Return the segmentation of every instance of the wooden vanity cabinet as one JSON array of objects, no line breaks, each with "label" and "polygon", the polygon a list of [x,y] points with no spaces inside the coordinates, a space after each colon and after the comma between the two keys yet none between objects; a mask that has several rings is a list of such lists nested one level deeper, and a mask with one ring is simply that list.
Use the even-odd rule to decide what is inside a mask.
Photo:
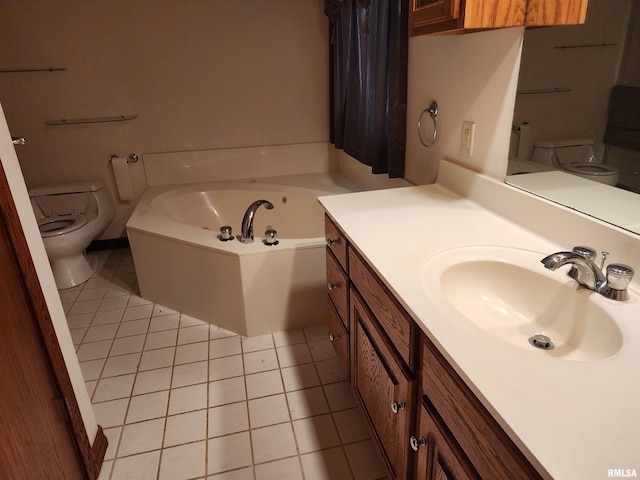
[{"label": "wooden vanity cabinet", "polygon": [[453,368],[412,319],[369,265],[348,242],[346,237],[329,217],[325,217],[327,238],[328,316],[330,336],[338,356],[349,377],[352,389],[362,408],[390,476],[393,480],[458,480],[483,479],[501,480],[540,479],[539,475]]},{"label": "wooden vanity cabinet", "polygon": [[588,0],[410,0],[409,21],[410,36],[430,34],[459,33],[471,32],[481,30],[517,26],[547,26],[580,24],[585,22]]}]

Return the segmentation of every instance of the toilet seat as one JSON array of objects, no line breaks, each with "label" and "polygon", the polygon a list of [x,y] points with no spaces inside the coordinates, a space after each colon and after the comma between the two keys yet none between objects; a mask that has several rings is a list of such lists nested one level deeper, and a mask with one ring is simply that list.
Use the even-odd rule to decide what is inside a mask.
[{"label": "toilet seat", "polygon": [[561,169],[571,174],[587,179],[611,186],[616,186],[619,179],[619,174],[618,170],[609,166],[601,164],[587,162],[562,165]]},{"label": "toilet seat", "polygon": [[48,238],[68,233],[76,230],[87,224],[87,217],[83,214],[75,214],[73,215],[61,215],[45,217],[38,219],[38,223],[39,229],[43,238]]},{"label": "toilet seat", "polygon": [[577,173],[585,175],[604,176],[617,174],[616,170],[602,164],[593,163],[589,162],[582,162],[584,163],[563,164],[562,168],[573,173]]}]

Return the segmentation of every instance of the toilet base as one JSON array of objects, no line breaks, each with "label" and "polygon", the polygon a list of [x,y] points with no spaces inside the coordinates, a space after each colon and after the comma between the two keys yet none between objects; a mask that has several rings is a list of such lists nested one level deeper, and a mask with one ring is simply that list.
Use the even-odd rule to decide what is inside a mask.
[{"label": "toilet base", "polygon": [[56,284],[59,290],[71,288],[75,286],[80,285],[88,280],[94,273],[94,269],[83,252],[79,254],[71,256],[54,259],[50,259],[50,263]]}]

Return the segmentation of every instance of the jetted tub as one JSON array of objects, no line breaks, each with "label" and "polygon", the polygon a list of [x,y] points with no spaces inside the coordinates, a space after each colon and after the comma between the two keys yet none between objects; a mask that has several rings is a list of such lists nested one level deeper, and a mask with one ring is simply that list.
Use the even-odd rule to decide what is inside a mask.
[{"label": "jetted tub", "polygon": [[[326,275],[323,209],[317,200],[318,196],[349,192],[358,189],[339,176],[326,173],[288,176],[181,186],[150,187],[142,197],[126,226],[142,297],[229,330],[248,336],[302,327],[326,321]],[[254,218],[254,243],[242,244],[239,239],[242,218],[248,206],[258,199],[269,200],[275,209],[258,208]],[[266,229],[275,229],[278,234],[279,245],[269,246],[263,242]],[[232,226],[235,240],[221,242],[219,228],[226,225]]]}]

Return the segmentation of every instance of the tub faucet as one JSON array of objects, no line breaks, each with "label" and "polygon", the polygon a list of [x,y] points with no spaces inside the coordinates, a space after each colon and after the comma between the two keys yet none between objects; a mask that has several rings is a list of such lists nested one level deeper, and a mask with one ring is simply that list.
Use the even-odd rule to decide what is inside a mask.
[{"label": "tub faucet", "polygon": [[253,221],[255,214],[257,210],[261,205],[265,205],[265,208],[269,209],[273,209],[274,207],[272,203],[266,200],[257,200],[250,205],[247,209],[245,213],[242,221],[241,232],[241,243],[250,243],[254,241],[253,228]]},{"label": "tub faucet", "polygon": [[627,288],[634,274],[633,268],[622,264],[611,264],[606,267],[606,276],[602,270],[608,252],[602,252],[602,263],[599,267],[593,260],[595,256],[595,251],[587,247],[575,247],[572,252],[565,251],[554,253],[540,260],[546,268],[554,271],[558,268],[568,264],[573,266],[567,274],[581,285],[608,298],[616,300],[625,300],[629,298]]}]

